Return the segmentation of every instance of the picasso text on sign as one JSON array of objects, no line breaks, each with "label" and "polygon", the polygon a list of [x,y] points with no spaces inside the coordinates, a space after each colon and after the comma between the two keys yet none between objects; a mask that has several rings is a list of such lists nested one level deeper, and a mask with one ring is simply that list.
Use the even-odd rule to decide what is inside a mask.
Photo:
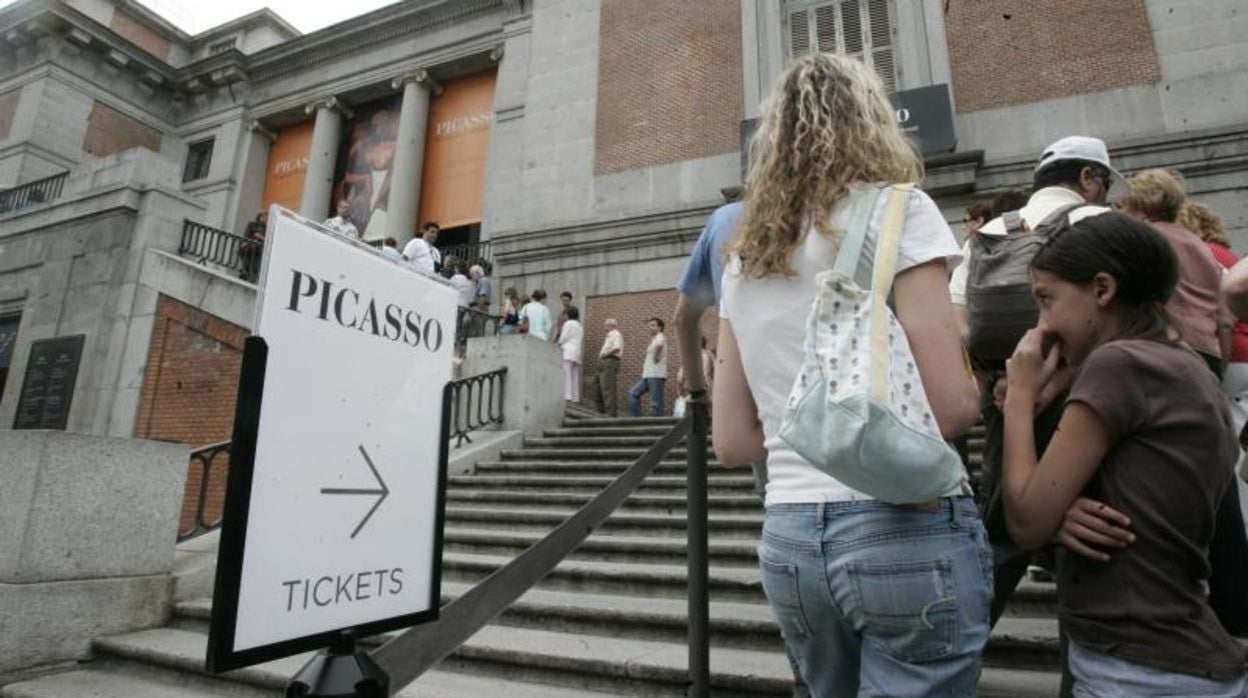
[{"label": "picasso text on sign", "polygon": [[[415,348],[423,348],[430,352],[436,352],[441,348],[444,338],[444,331],[440,322],[431,318],[425,319],[419,311],[407,309],[395,303],[384,303],[379,313],[379,300],[345,285],[338,284],[291,268],[290,299],[286,309],[297,313],[310,312],[319,320],[334,322],[344,328],[362,331],[387,340],[401,342]],[[305,307],[304,301],[309,301],[309,307]]]}]

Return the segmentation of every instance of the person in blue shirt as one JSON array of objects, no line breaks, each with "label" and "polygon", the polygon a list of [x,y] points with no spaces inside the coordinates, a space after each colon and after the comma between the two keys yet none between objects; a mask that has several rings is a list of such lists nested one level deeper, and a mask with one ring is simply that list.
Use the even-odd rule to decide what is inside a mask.
[{"label": "person in blue shirt", "polygon": [[701,369],[700,319],[708,307],[717,306],[720,298],[725,248],[736,234],[743,211],[743,205],[739,201],[722,205],[712,213],[700,234],[677,288],[680,294],[677,303],[674,320],[676,338],[683,367],[690,367],[682,372],[684,386],[692,401],[708,401],[707,388]]}]

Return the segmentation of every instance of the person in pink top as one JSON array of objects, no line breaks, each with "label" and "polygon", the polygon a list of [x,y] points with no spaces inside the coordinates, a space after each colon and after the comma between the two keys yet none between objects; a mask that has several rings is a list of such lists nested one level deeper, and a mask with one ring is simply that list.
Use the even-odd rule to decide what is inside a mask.
[{"label": "person in pink top", "polygon": [[[1203,240],[1218,263],[1227,270],[1231,269],[1241,258],[1231,250],[1229,240],[1225,233],[1221,217],[1206,205],[1189,200],[1183,207],[1177,221],[1179,225],[1196,234]],[[1227,360],[1227,380],[1231,378],[1232,373],[1248,374],[1248,323],[1235,321],[1229,356]],[[1242,412],[1248,409],[1248,399],[1244,399],[1243,405],[1232,405],[1232,409]],[[1248,375],[1244,375],[1238,382],[1248,390]],[[1248,417],[1247,413],[1239,419],[1240,428]],[[1234,321],[1234,315],[1228,313],[1229,317],[1223,320]],[[1237,394],[1232,394],[1231,398],[1236,398]]]},{"label": "person in pink top", "polygon": [[1219,289],[1223,270],[1207,246],[1195,234],[1176,223],[1178,216],[1187,198],[1184,184],[1177,174],[1161,169],[1147,169],[1131,177],[1128,183],[1131,191],[1117,204],[1125,213],[1150,224],[1165,235],[1173,247],[1179,261],[1179,284],[1165,307],[1182,340],[1199,353],[1221,379],[1223,372],[1223,338],[1229,341],[1229,332],[1219,327],[1220,310]]}]

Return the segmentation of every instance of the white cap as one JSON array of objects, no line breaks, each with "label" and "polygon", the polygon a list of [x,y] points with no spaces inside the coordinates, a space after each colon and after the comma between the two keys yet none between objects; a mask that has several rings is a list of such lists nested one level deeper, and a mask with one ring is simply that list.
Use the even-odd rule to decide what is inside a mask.
[{"label": "white cap", "polygon": [[1056,141],[1045,149],[1040,157],[1036,172],[1053,163],[1062,160],[1080,160],[1094,162],[1104,166],[1111,172],[1111,178],[1120,181],[1126,181],[1121,173],[1111,166],[1108,151],[1104,142],[1098,138],[1083,136],[1069,136]]}]

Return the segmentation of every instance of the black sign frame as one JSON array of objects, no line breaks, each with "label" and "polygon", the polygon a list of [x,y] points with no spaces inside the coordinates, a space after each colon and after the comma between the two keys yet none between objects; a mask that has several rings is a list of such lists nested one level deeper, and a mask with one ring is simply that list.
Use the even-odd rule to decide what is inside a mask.
[{"label": "black sign frame", "polygon": [[[33,341],[27,358],[13,424],[13,430],[47,429],[64,431],[68,426],[70,412],[86,336],[85,333]],[[58,363],[68,364],[68,374],[57,384],[50,379],[42,380],[35,372],[44,369],[44,358],[50,356],[52,363],[49,370]],[[57,396],[63,401],[63,408],[50,419],[46,401]],[[54,393],[50,388],[58,384],[61,388]],[[41,402],[37,407],[31,404],[32,400]],[[63,363],[57,360],[63,356],[67,358]]]},{"label": "black sign frame", "polygon": [[234,649],[243,562],[268,352],[268,345],[262,337],[253,335],[245,339],[230,453],[230,464],[223,515],[205,665],[209,673],[220,673],[328,647],[346,631],[359,638],[438,620],[440,612],[443,541],[445,520],[452,386],[450,382],[443,388],[439,464],[429,610],[325,631],[239,651]]}]

